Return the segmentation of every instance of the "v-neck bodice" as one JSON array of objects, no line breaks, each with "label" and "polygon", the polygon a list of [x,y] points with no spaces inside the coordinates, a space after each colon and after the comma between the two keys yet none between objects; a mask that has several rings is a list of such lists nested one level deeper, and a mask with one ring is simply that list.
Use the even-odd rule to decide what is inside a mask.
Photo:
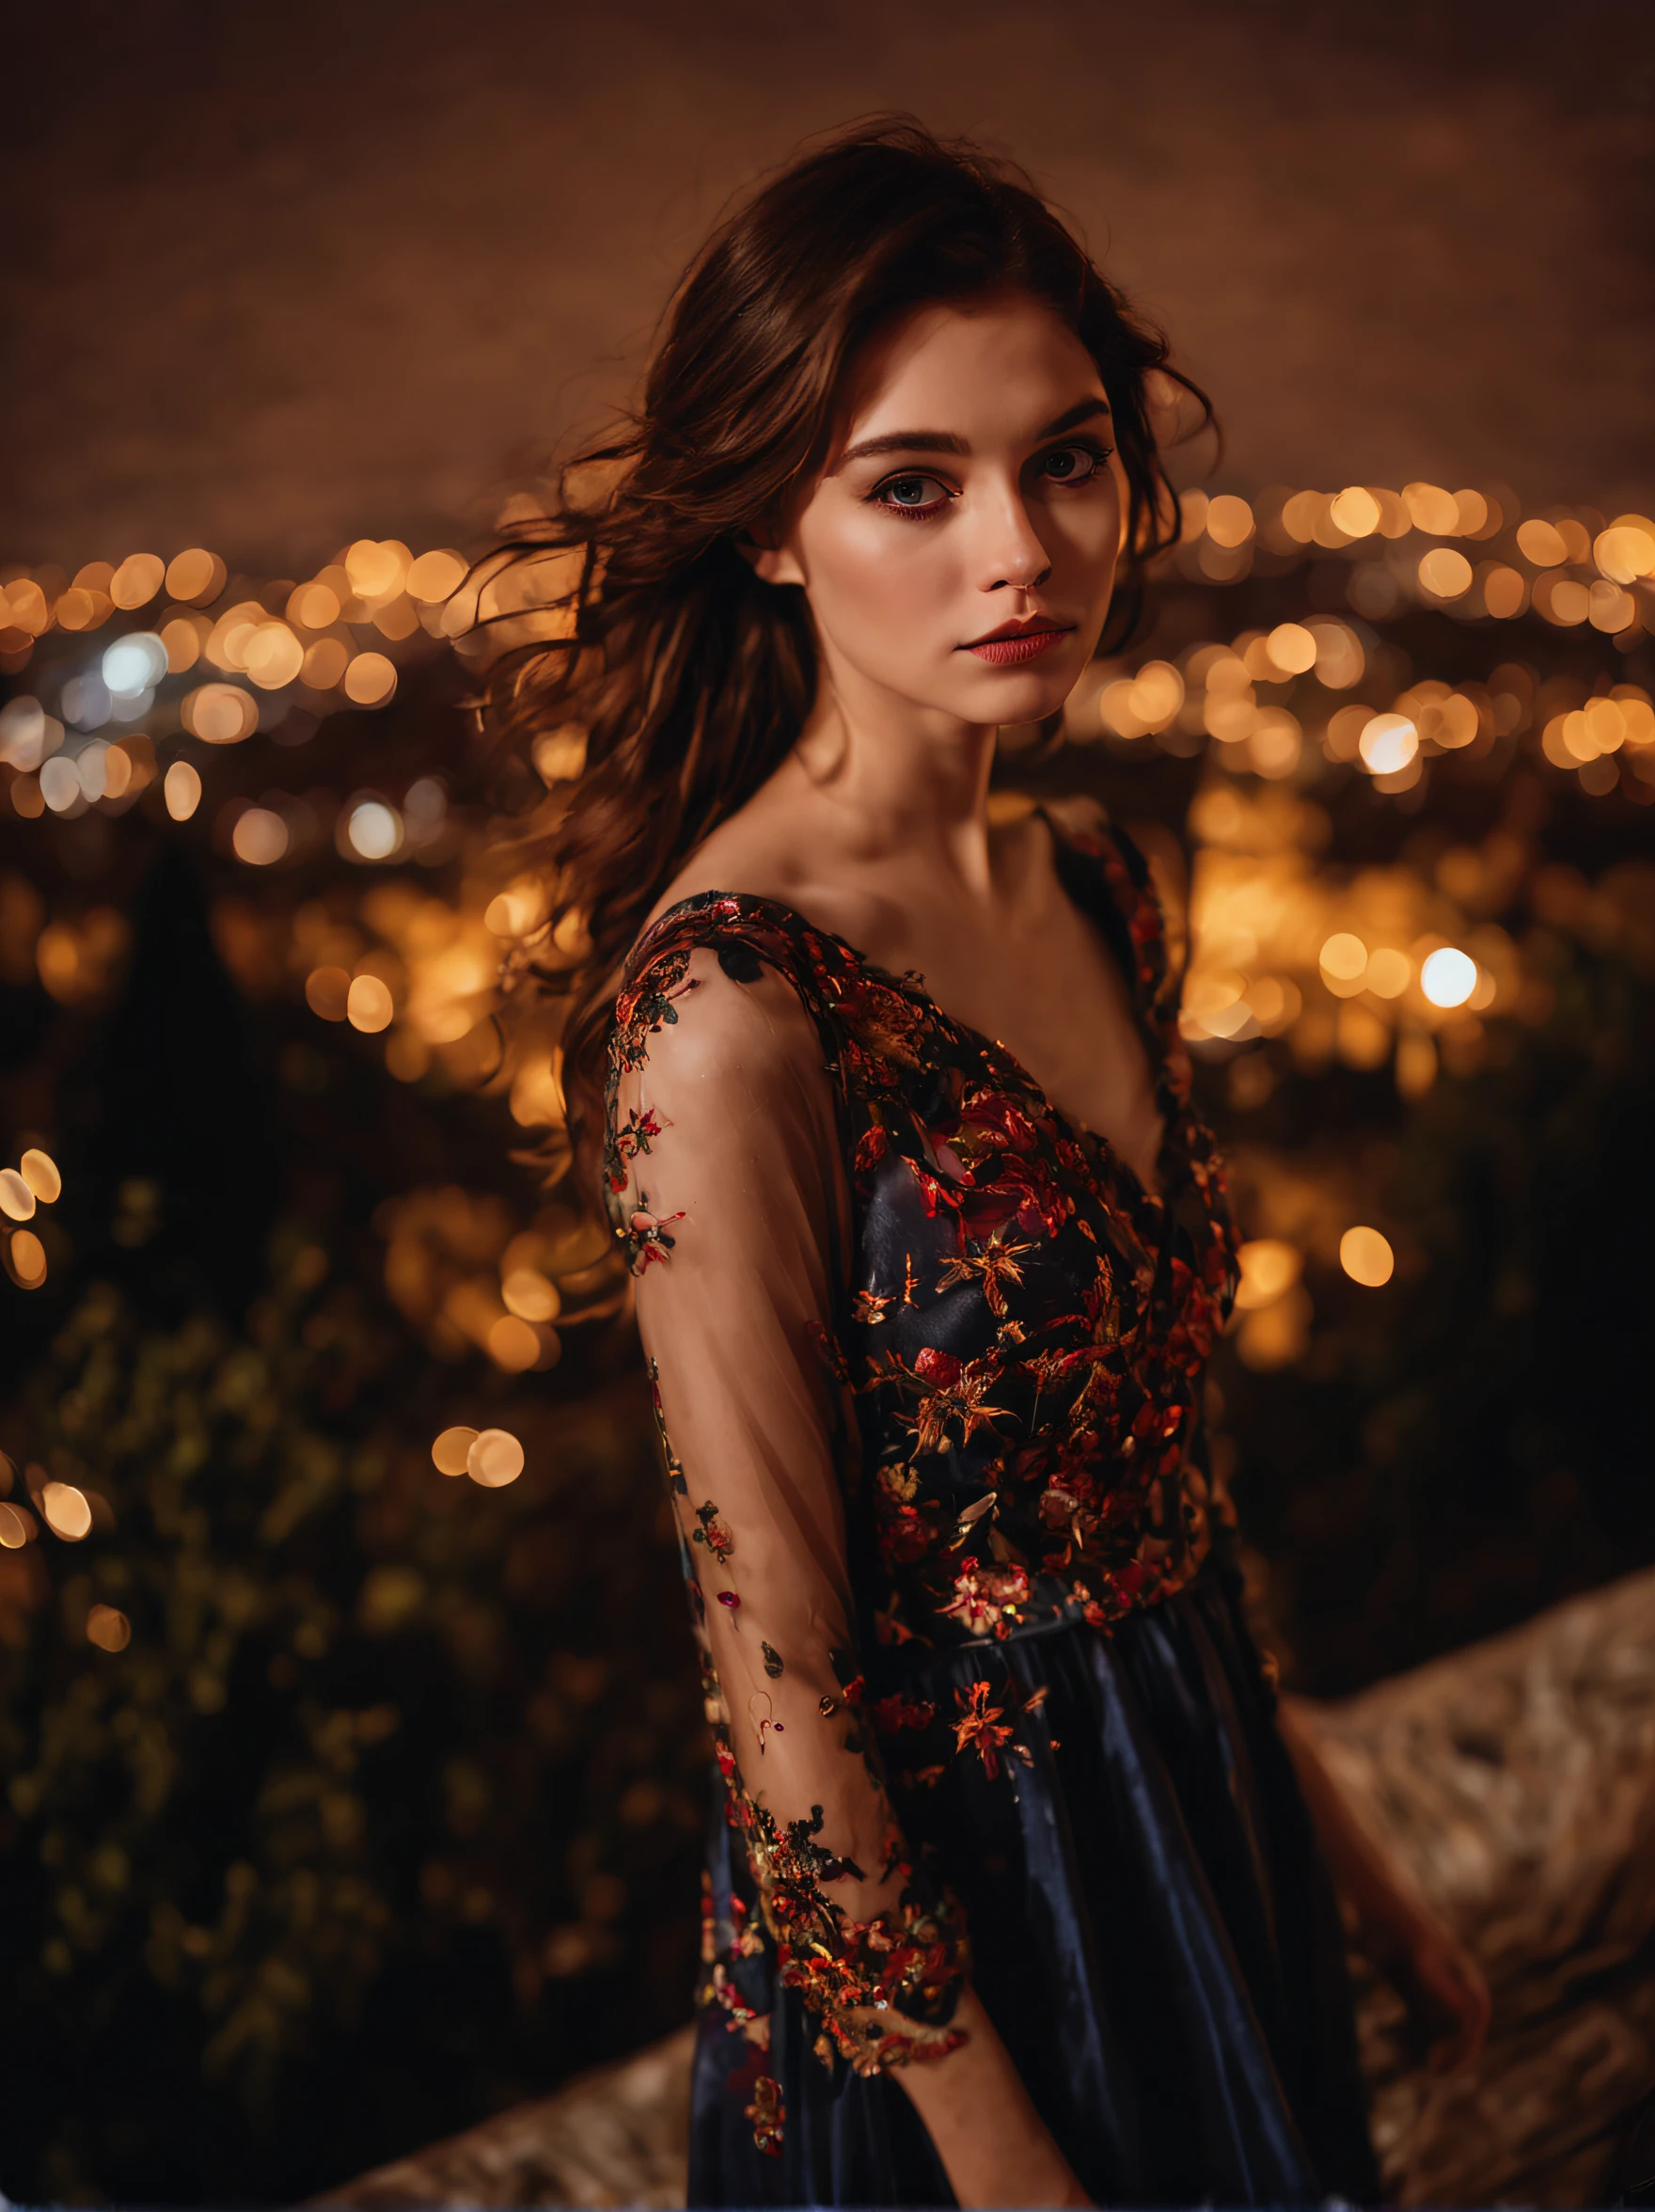
[{"label": "v-neck bodice", "polygon": [[614,1225],[637,1270],[648,1264],[657,1234],[613,1099],[622,1072],[647,1058],[649,1036],[675,1013],[694,953],[706,948],[736,984],[774,971],[790,983],[815,1023],[832,1082],[850,1219],[828,1357],[855,1398],[861,1463],[846,1504],[852,1580],[864,1628],[887,1648],[1004,1636],[1077,1614],[1104,1625],[1183,1586],[1206,1554],[1212,1504],[1201,1449],[1198,1396],[1204,1365],[1235,1290],[1235,1239],[1213,1139],[1193,1113],[1173,1052],[1164,929],[1142,856],[1117,830],[1082,835],[1053,825],[1064,887],[1122,960],[1155,1077],[1163,1130],[1157,1192],[1104,1139],[1058,1107],[1007,1048],[946,1014],[915,975],[894,976],[780,903],[743,893],[703,893],[666,911],[638,940],[616,1011],[607,1161]]}]

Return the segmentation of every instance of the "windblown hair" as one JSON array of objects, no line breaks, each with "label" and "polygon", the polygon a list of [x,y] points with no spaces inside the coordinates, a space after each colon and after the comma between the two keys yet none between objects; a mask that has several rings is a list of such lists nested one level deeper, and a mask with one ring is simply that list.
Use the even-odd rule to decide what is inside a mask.
[{"label": "windblown hair", "polygon": [[[1103,649],[1119,648],[1137,622],[1144,564],[1176,534],[1176,507],[1158,449],[1144,384],[1154,371],[1184,388],[1210,425],[1206,397],[1168,364],[1166,340],[1129,307],[1021,171],[968,142],[938,140],[907,117],[858,126],[773,174],[719,225],[689,268],[669,308],[638,406],[613,438],[587,447],[562,469],[551,513],[513,528],[487,568],[495,605],[524,605],[510,577],[550,561],[569,580],[555,627],[500,653],[484,686],[484,713],[509,748],[533,756],[536,741],[573,724],[585,733],[585,769],[554,820],[527,848],[551,886],[549,936],[579,949],[572,965],[552,956],[534,970],[545,988],[568,994],[563,1080],[577,1158],[587,1154],[602,1093],[606,1035],[620,968],[645,918],[698,843],[750,798],[791,750],[813,704],[817,654],[804,592],[757,580],[736,545],[825,465],[853,359],[888,324],[920,307],[1019,290],[1050,307],[1093,356],[1108,396],[1128,495],[1127,549]],[[499,618],[502,642],[524,634],[510,612]]]}]

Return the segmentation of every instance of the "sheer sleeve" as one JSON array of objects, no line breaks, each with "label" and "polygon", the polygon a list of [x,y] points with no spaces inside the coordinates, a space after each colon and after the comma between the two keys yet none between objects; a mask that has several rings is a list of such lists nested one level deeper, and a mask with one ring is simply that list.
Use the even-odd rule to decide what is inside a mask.
[{"label": "sheer sleeve", "polygon": [[790,983],[744,948],[720,954],[703,945],[652,965],[622,998],[615,1035],[606,1165],[612,1215],[638,1280],[638,1309],[706,1675],[707,1700],[733,1825],[740,1831],[782,1983],[799,1991],[833,2046],[861,2074],[954,2048],[965,2038],[949,2025],[965,1954],[954,1910],[923,1893],[893,1815],[864,1713],[847,1563],[843,1477],[856,1466],[854,1413],[833,1336],[835,1262],[845,1218],[845,1174],[822,1038]]}]

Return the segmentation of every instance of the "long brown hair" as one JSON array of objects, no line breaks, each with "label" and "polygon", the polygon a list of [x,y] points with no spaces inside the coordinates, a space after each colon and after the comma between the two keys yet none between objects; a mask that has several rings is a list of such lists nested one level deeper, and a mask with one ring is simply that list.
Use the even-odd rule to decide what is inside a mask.
[{"label": "long brown hair", "polygon": [[[1166,339],[1130,308],[1021,170],[966,141],[943,141],[900,116],[852,128],[769,177],[720,223],[687,271],[669,308],[638,406],[614,437],[588,447],[562,469],[550,512],[515,525],[487,567],[504,646],[484,685],[484,708],[505,742],[556,774],[562,747],[546,739],[572,725],[585,734],[584,770],[528,843],[528,857],[545,872],[552,909],[532,972],[568,999],[562,1077],[577,1154],[585,1151],[603,1085],[606,1034],[618,973],[641,924],[694,847],[760,787],[796,743],[813,703],[817,657],[804,593],[758,581],[735,545],[824,464],[848,363],[887,323],[919,307],[1019,289],[1051,307],[1093,356],[1108,394],[1128,495],[1127,555],[1102,650],[1119,646],[1137,619],[1144,563],[1174,535],[1176,510],[1151,424],[1145,380],[1158,370],[1192,396],[1204,425],[1213,419],[1206,396],[1168,364]],[[512,629],[536,592],[511,578],[558,573],[565,585],[553,617]]]}]

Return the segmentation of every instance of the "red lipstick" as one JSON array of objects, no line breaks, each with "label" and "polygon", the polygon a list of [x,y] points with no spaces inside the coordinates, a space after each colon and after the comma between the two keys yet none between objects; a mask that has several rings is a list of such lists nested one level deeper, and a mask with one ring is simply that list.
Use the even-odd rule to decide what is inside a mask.
[{"label": "red lipstick", "polygon": [[1035,615],[1020,621],[1010,621],[964,647],[984,662],[1000,667],[1013,667],[1030,662],[1073,633],[1073,624],[1061,624],[1045,616]]}]

